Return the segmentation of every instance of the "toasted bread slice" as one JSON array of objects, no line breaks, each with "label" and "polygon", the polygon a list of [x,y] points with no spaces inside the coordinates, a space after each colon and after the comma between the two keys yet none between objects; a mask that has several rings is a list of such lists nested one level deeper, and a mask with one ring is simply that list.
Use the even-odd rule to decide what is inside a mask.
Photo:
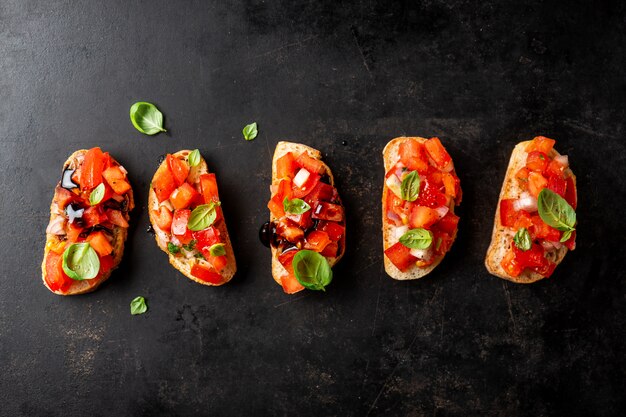
[{"label": "toasted bread slice", "polygon": [[[291,152],[295,155],[299,155],[306,151],[309,156],[321,161],[330,180],[330,185],[335,187],[334,177],[329,167],[321,160],[322,156],[321,152],[311,147],[301,144],[283,141],[281,141],[276,146],[272,162],[272,185],[278,180],[277,175],[277,160],[289,152]],[[278,260],[278,249],[271,245],[272,263],[272,275],[275,281],[282,286],[281,277],[289,273]],[[341,241],[340,249],[336,258],[327,258],[330,266],[333,267],[343,256],[345,252],[345,231]],[[270,212],[270,222],[274,222],[278,219]]]},{"label": "toasted bread slice", "polygon": [[[128,229],[123,227],[114,226],[112,230],[113,232],[113,239],[111,243],[113,250],[113,266],[108,272],[101,274],[94,279],[78,281],[74,279],[66,292],[52,290],[46,280],[46,262],[51,253],[51,248],[60,244],[64,241],[57,235],[50,233],[46,233],[46,243],[44,253],[44,258],[42,264],[42,279],[45,286],[54,293],[60,295],[75,295],[87,293],[95,290],[101,284],[109,278],[113,270],[118,266],[122,259],[124,250],[124,246],[128,233]],[[83,163],[84,157],[87,150],[83,149],[74,152],[64,163],[62,172],[66,169],[76,169]],[[50,207],[50,223],[64,212],[58,206],[56,199],[54,197]],[[127,205],[129,213],[134,207],[134,199],[132,189],[128,191],[129,199]],[[61,183],[60,180],[56,187],[60,187]]]},{"label": "toasted bread slice", "polygon": [[[432,264],[424,267],[413,267],[409,270],[404,272],[397,268],[388,257],[383,255],[385,270],[390,277],[397,280],[412,280],[421,278],[427,275],[435,269],[441,262],[445,256],[445,254],[436,258]],[[401,143],[408,140],[415,140],[421,143],[425,143],[428,139],[421,137],[399,137],[388,142],[383,151],[383,155],[385,172],[388,172],[397,162],[400,158],[399,151]],[[383,250],[387,249],[398,241],[393,236],[393,225],[386,219],[387,209],[386,205],[388,193],[391,191],[383,183],[382,209]],[[454,214],[454,204],[449,210]],[[451,238],[455,240],[456,234]]]},{"label": "toasted bread slice", "polygon": [[[211,286],[222,285],[230,281],[237,271],[234,253],[226,224],[225,217],[214,226],[219,230],[223,242],[225,245],[226,256],[228,261],[226,266],[221,272],[223,279],[222,283],[216,284],[204,281],[196,277],[191,274],[191,269],[196,263],[209,264],[205,261],[194,258],[187,258],[183,256],[175,256],[168,251],[167,244],[170,240],[170,234],[157,226],[155,210],[161,205],[158,200],[155,191],[151,187],[149,192],[148,207],[150,221],[155,232],[155,239],[159,248],[165,252],[168,256],[170,264],[188,278],[200,284]],[[200,175],[209,173],[208,167],[205,160],[201,157],[200,163],[194,167],[191,167],[188,176],[188,182],[197,185]],[[191,151],[189,150],[182,150],[171,155],[186,162]],[[167,164],[166,159],[161,164]]]},{"label": "toasted bread slice", "polygon": [[[500,201],[504,199],[511,199],[518,198],[523,191],[515,177],[516,173],[522,168],[526,166],[527,153],[526,150],[531,141],[524,141],[516,145],[512,153],[500,193],[495,216],[491,242],[485,260],[485,265],[488,271],[492,274],[499,277],[513,282],[526,284],[535,282],[544,278],[542,275],[536,272],[526,269],[517,277],[510,276],[501,265],[503,259],[510,247],[513,237],[515,233],[511,230],[501,224],[500,209]],[[548,253],[547,257],[558,265],[561,263],[568,251],[567,246],[563,245],[558,250]],[[552,149],[548,156],[551,158],[560,155],[556,150]],[[576,185],[576,178],[569,167],[567,169],[572,177],[574,185]]]}]

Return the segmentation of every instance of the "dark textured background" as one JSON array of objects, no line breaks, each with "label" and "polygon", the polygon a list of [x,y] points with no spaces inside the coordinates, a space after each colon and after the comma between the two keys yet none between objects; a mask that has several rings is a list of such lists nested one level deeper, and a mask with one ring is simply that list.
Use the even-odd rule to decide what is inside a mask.
[{"label": "dark textured background", "polygon": [[[249,1],[244,3],[192,1],[107,1],[77,2],[4,0],[0,4],[0,230],[0,410],[2,415],[257,415],[344,416],[409,415],[598,416],[624,415],[626,407],[626,313],[624,200],[626,16],[622,2],[564,2],[562,7],[542,1],[364,2],[351,6],[334,1]],[[93,294],[68,298],[51,295],[40,282],[40,267],[50,200],[64,160],[73,150],[98,145],[112,153],[129,171],[138,202],[123,263],[108,282]],[[558,149],[569,155],[580,184],[578,247],[548,280],[529,286],[511,284],[487,274],[483,265],[501,180],[513,145],[540,133],[558,139]],[[285,296],[270,276],[270,253],[258,242],[257,229],[266,220],[271,151],[278,140],[298,140],[322,150],[337,179],[349,215],[349,248],[327,292]],[[459,239],[444,263],[424,280],[397,283],[383,274],[380,230],[381,150],[389,139],[403,134],[441,137],[454,159],[464,188]],[[220,288],[203,288],[175,272],[145,230],[147,189],[160,154],[197,146],[216,172],[240,268],[235,280]],[[168,133],[150,137],[137,133],[128,119],[129,106],[140,99],[156,103],[165,114]],[[151,308],[144,316],[130,316],[128,303],[138,294],[146,297]],[[261,132],[254,142],[243,141],[240,128],[256,119]]]}]

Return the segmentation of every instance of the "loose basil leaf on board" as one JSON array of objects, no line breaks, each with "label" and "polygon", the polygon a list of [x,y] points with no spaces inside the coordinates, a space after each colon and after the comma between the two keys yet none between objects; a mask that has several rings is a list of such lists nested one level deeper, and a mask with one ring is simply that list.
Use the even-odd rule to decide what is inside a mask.
[{"label": "loose basil leaf on board", "polygon": [[207,228],[213,224],[216,219],[217,215],[216,211],[216,207],[221,204],[218,202],[211,202],[211,203],[198,206],[192,212],[189,218],[188,224],[187,226],[189,230],[194,231],[198,231],[203,230]]},{"label": "loose basil leaf on board", "polygon": [[283,207],[285,212],[298,215],[306,212],[311,209],[310,205],[304,201],[300,199],[296,198],[289,200],[286,196],[283,202]]},{"label": "loose basil leaf on board", "polygon": [[96,188],[94,188],[90,194],[89,199],[90,205],[94,206],[101,202],[104,196],[105,192],[105,188],[104,183],[100,183]]},{"label": "loose basil leaf on board", "polygon": [[198,149],[195,149],[189,154],[188,158],[188,162],[191,167],[197,166],[200,163],[201,157],[200,153]]},{"label": "loose basil leaf on board", "polygon": [[526,228],[520,228],[516,233],[513,240],[516,247],[522,251],[526,251],[530,250],[532,245],[532,241],[529,233]]},{"label": "loose basil leaf on board", "polygon": [[257,124],[256,122],[253,123],[245,126],[242,131],[244,139],[247,141],[251,141],[251,140],[255,139],[258,133]]},{"label": "loose basil leaf on board", "polygon": [[316,290],[325,290],[325,288],[332,280],[332,270],[326,258],[320,254],[316,252],[308,250],[299,250],[293,258],[292,264],[296,278],[300,284],[309,289]]},{"label": "loose basil leaf on board", "polygon": [[538,211],[541,218],[546,224],[562,232],[571,232],[575,230],[576,218],[576,213],[566,200],[548,188],[544,188],[539,194],[537,203],[538,207]]},{"label": "loose basil leaf on board", "polygon": [[62,268],[69,277],[75,280],[86,280],[95,278],[98,274],[100,267],[100,262],[96,251],[92,248],[88,242],[83,243],[76,243],[72,244],[64,251],[63,256]]},{"label": "loose basil leaf on board", "polygon": [[172,254],[176,254],[180,252],[180,247],[170,242],[167,243],[167,248],[170,253]]},{"label": "loose basil leaf on board", "polygon": [[402,180],[401,187],[401,199],[410,202],[414,201],[418,198],[420,189],[420,179],[419,175],[417,171],[412,171]]},{"label": "loose basil leaf on board", "polygon": [[140,296],[138,296],[131,301],[130,306],[130,311],[132,315],[137,315],[142,314],[146,312],[148,308],[144,297]]},{"label": "loose basil leaf on board", "polygon": [[422,228],[416,228],[408,231],[400,237],[399,241],[405,246],[412,249],[426,249],[430,247],[432,243],[433,237],[432,232]]},{"label": "loose basil leaf on board", "polygon": [[215,257],[220,256],[224,256],[226,253],[225,249],[225,245],[222,243],[216,243],[209,248],[210,255]]},{"label": "loose basil leaf on board", "polygon": [[163,115],[153,104],[146,102],[137,102],[130,107],[130,118],[133,125],[139,132],[149,135],[153,135],[160,132],[167,132],[162,126],[163,124]]}]

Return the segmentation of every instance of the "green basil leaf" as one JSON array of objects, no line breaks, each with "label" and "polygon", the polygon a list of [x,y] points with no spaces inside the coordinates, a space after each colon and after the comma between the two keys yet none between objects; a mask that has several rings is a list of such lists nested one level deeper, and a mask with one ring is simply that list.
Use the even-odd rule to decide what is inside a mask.
[{"label": "green basil leaf", "polygon": [[513,240],[516,247],[522,251],[526,251],[530,250],[532,245],[532,241],[529,233],[526,228],[520,228],[516,233]]},{"label": "green basil leaf", "polygon": [[192,212],[189,218],[187,226],[189,230],[194,231],[198,231],[206,229],[214,223],[217,217],[216,208],[220,203],[211,202],[211,203],[198,206]]},{"label": "green basil leaf", "polygon": [[325,290],[325,288],[332,280],[332,270],[326,258],[320,254],[316,252],[308,250],[299,250],[293,258],[292,264],[296,278],[300,284],[309,289],[316,290]]},{"label": "green basil leaf", "polygon": [[220,256],[226,255],[225,246],[223,243],[216,243],[209,248],[210,255],[215,257]]},{"label": "green basil leaf", "polygon": [[560,240],[560,242],[564,243],[565,242],[570,239],[571,235],[572,235],[572,231],[569,230],[564,232]]},{"label": "green basil leaf", "polygon": [[576,213],[572,207],[568,204],[566,200],[548,188],[544,188],[538,195],[538,211],[541,218],[546,224],[562,232],[573,231],[576,223]]},{"label": "green basil leaf", "polygon": [[131,301],[130,306],[130,311],[132,315],[137,315],[145,313],[148,309],[145,299],[141,296],[138,296]]},{"label": "green basil leaf", "polygon": [[104,183],[100,183],[96,188],[94,188],[90,194],[89,199],[90,205],[94,206],[101,202],[104,196],[105,192],[105,188]]},{"label": "green basil leaf", "polygon": [[433,238],[432,232],[422,228],[416,228],[408,231],[400,237],[399,241],[405,246],[412,249],[426,249],[431,246]]},{"label": "green basil leaf", "polygon": [[137,102],[130,107],[130,118],[133,125],[139,132],[149,135],[153,135],[160,132],[166,132],[166,130],[162,128],[163,122],[163,115],[153,104],[146,102]]},{"label": "green basil leaf", "polygon": [[256,122],[253,123],[245,126],[242,131],[244,139],[247,141],[251,141],[251,140],[255,139],[258,133],[257,124]]},{"label": "green basil leaf", "polygon": [[420,179],[419,175],[417,171],[412,171],[402,180],[401,187],[401,199],[410,202],[414,201],[418,198],[420,189]]},{"label": "green basil leaf", "polygon": [[203,254],[199,252],[195,254],[194,257],[196,258],[205,260],[205,258]]},{"label": "green basil leaf", "polygon": [[180,247],[170,242],[167,243],[167,248],[170,253],[172,254],[176,254],[180,252]]},{"label": "green basil leaf", "polygon": [[188,156],[188,162],[191,167],[197,166],[200,163],[201,157],[200,153],[198,149],[194,149]]},{"label": "green basil leaf", "polygon": [[95,278],[98,274],[100,267],[100,262],[96,251],[92,248],[88,242],[83,243],[76,243],[72,244],[64,251],[63,256],[62,268],[69,277],[75,280],[86,280]]},{"label": "green basil leaf", "polygon": [[304,201],[300,199],[296,198],[289,200],[286,196],[283,202],[283,207],[285,212],[298,215],[306,212],[311,209],[310,205]]},{"label": "green basil leaf", "polygon": [[197,245],[197,240],[193,239],[187,244],[184,244],[182,247],[188,251],[193,251],[195,247],[196,243]]}]

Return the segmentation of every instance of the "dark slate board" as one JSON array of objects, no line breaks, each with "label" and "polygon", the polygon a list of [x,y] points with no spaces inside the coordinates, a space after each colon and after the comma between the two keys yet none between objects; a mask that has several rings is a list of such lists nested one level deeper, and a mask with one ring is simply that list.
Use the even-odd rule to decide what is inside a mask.
[{"label": "dark slate board", "polygon": [[[626,23],[623,3],[573,1],[561,6],[541,1],[428,2],[363,2],[353,7],[333,1],[249,1],[245,2],[95,1],[71,5],[64,2],[5,0],[0,7],[0,162],[3,168],[0,178],[0,277],[0,414],[32,416],[105,415],[338,415],[343,416],[412,415],[601,416],[624,415],[626,404],[626,312],[624,222],[623,217]],[[111,152],[129,171],[138,201],[124,262],[111,279],[93,294],[68,299],[50,294],[40,282],[40,266],[50,199],[62,163],[73,150],[98,145]],[[569,155],[579,180],[579,246],[550,279],[528,287],[512,284],[486,274],[483,264],[500,185],[513,144],[540,133],[558,139],[558,149]],[[270,277],[270,253],[258,242],[257,231],[266,218],[271,153],[278,140],[298,140],[322,150],[337,179],[349,216],[349,248],[327,292],[286,296]],[[455,160],[464,190],[459,239],[444,263],[427,278],[414,282],[394,282],[383,273],[380,229],[381,151],[387,140],[403,134],[441,137]],[[201,288],[174,271],[147,233],[146,192],[160,154],[197,146],[217,173],[240,270],[232,284],[219,288]],[[137,100],[153,101],[164,111],[168,133],[152,137],[140,135],[128,121],[128,108]],[[143,316],[130,316],[129,301],[138,294],[146,297],[151,310]],[[241,139],[241,127],[256,119],[261,132],[253,143]]]}]

